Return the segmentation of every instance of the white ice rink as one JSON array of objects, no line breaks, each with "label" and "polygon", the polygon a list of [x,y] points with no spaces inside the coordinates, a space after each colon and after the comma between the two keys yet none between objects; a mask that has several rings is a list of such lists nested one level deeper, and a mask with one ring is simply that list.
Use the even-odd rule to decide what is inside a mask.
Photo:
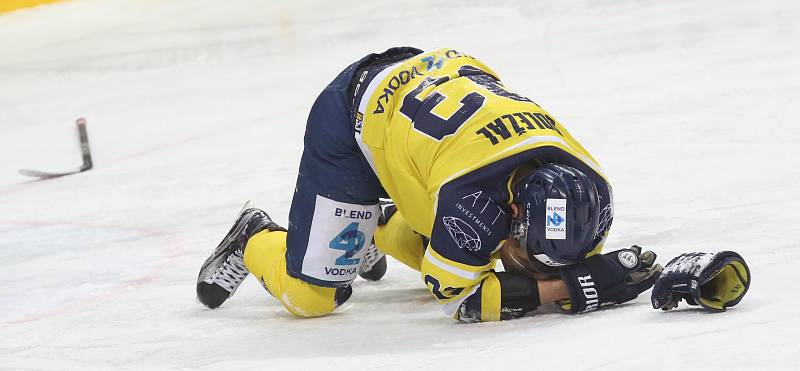
[{"label": "white ice rink", "polygon": [[[491,370],[798,370],[800,241],[800,54],[800,1],[667,1],[443,1],[75,0],[0,15],[0,369],[38,369]],[[518,321],[464,325],[445,317],[415,272],[392,260],[386,277],[377,283],[356,280],[352,299],[334,315],[309,321],[293,318],[251,278],[219,310],[208,310],[195,301],[195,281],[200,264],[226,231],[244,201],[250,198],[285,225],[299,160],[306,116],[315,96],[342,68],[365,54],[399,44],[423,48],[452,47],[479,58],[496,70],[511,89],[530,97],[559,119],[600,161],[615,186],[616,215],[607,250],[639,244],[659,252],[661,264],[683,251],[735,250],[748,260],[755,280],[742,304],[720,315],[687,308],[665,314],[650,308],[649,291],[632,303],[580,316],[563,315],[551,307]],[[73,120],[86,116],[96,168],[85,174],[35,182],[16,173],[19,168],[58,170],[80,165]]]}]

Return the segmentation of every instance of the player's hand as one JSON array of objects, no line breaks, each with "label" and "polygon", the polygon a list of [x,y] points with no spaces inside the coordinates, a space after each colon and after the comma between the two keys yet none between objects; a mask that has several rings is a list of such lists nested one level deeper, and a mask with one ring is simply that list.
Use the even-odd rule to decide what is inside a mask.
[{"label": "player's hand", "polygon": [[567,286],[570,296],[570,303],[569,310],[574,313],[588,312],[597,309],[600,305],[620,304],[634,299],[642,292],[652,287],[663,268],[659,265],[655,264],[656,254],[651,251],[642,252],[641,247],[635,245],[630,248],[593,256],[580,263],[563,267],[561,271],[563,279]]},{"label": "player's hand", "polygon": [[667,310],[676,308],[681,300],[686,300],[689,305],[700,305],[704,308],[713,311],[724,311],[728,307],[736,305],[743,297],[750,285],[750,274],[748,266],[740,255],[731,251],[723,251],[718,253],[704,253],[700,252],[684,253],[670,261],[655,284],[651,297],[653,308]]}]

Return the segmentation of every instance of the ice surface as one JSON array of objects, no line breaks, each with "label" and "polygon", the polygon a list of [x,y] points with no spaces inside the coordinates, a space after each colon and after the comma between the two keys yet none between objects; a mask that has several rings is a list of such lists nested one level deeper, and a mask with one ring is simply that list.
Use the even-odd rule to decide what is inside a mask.
[{"label": "ice surface", "polygon": [[[800,261],[799,168],[795,165],[800,151],[800,3],[793,1],[461,1],[456,4],[432,1],[376,2],[342,1],[78,0],[0,15],[0,283],[0,368],[7,369],[338,369],[518,369],[554,370],[705,369],[796,369],[800,324],[795,267]],[[756,279],[742,304],[720,315],[687,308],[667,314],[651,309],[647,294],[630,304],[581,316],[565,316],[548,307],[534,316],[511,322],[462,325],[445,318],[415,273],[394,260],[381,282],[356,281],[352,300],[333,316],[312,320],[294,319],[251,278],[223,308],[209,311],[194,301],[194,281],[201,263],[228,228],[244,200],[253,199],[279,221],[286,222],[307,112],[320,89],[354,59],[398,44],[428,49],[446,46],[477,56],[494,68],[512,89],[535,100],[562,121],[602,164],[615,186],[616,218],[607,245],[611,249],[638,244],[658,251],[662,264],[682,252],[732,250],[745,256]],[[86,173],[37,183],[16,174],[18,168],[56,170],[81,164],[73,121],[86,116],[96,168]]]}]

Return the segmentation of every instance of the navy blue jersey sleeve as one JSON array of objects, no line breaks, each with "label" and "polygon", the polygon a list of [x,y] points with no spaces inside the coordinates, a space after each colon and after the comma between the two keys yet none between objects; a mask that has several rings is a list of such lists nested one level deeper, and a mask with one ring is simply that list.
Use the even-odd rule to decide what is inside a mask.
[{"label": "navy blue jersey sleeve", "polygon": [[441,255],[453,261],[474,266],[486,265],[491,255],[507,236],[509,230],[510,210],[505,201],[509,198],[496,181],[480,182],[493,177],[481,177],[489,171],[476,171],[467,179],[444,186],[439,194],[436,217],[431,237],[431,246]]}]

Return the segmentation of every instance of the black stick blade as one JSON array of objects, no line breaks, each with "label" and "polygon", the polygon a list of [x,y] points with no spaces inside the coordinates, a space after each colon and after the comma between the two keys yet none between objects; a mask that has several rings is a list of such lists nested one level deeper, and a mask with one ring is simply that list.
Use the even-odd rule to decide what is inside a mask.
[{"label": "black stick blade", "polygon": [[93,167],[90,150],[85,118],[78,118],[76,121],[76,125],[78,129],[79,142],[82,156],[83,164],[76,169],[72,170],[57,172],[52,172],[27,169],[22,169],[18,171],[22,175],[43,179],[50,179],[83,172],[89,170]]}]

